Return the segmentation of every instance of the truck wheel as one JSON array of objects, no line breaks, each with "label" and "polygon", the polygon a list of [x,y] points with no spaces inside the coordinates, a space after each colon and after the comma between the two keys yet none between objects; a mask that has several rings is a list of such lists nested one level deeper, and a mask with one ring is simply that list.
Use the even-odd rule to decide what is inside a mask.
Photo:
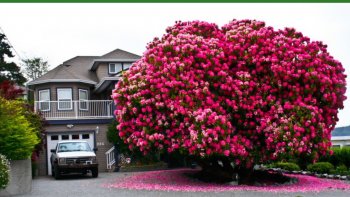
[{"label": "truck wheel", "polygon": [[54,176],[56,180],[61,178],[60,171],[58,167],[56,167],[58,166],[54,167]]},{"label": "truck wheel", "polygon": [[92,174],[93,179],[94,178],[98,177],[98,168],[95,168],[91,170]]},{"label": "truck wheel", "polygon": [[52,175],[51,173],[52,177],[55,177],[55,174],[54,167],[51,167],[51,171]]}]

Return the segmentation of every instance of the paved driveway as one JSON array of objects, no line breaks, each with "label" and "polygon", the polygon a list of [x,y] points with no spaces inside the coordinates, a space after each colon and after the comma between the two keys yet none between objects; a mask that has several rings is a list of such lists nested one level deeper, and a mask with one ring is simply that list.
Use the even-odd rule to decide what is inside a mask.
[{"label": "paved driveway", "polygon": [[238,196],[251,197],[289,196],[313,196],[334,197],[341,196],[348,197],[350,196],[350,192],[336,191],[330,191],[319,193],[271,193],[247,191],[223,192],[218,193],[216,192],[177,192],[155,191],[134,190],[118,189],[113,188],[111,189],[103,187],[103,184],[113,183],[119,177],[130,175],[130,173],[100,173],[99,178],[91,178],[90,176],[72,175],[66,176],[60,180],[56,180],[51,177],[40,177],[33,180],[33,188],[31,193],[20,196],[27,197],[78,197],[82,196],[87,197],[98,197],[100,196],[107,197],[111,196],[116,197],[147,197],[168,196],[172,197],[183,196],[204,197],[215,196],[227,196],[234,197]]}]

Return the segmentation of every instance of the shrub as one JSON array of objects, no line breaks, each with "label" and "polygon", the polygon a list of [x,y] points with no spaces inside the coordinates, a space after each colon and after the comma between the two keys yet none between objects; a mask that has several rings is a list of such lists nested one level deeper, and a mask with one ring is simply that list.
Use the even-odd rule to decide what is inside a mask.
[{"label": "shrub", "polygon": [[9,181],[9,174],[10,168],[9,163],[5,156],[1,154],[0,155],[0,189],[2,189],[6,188],[7,185]]},{"label": "shrub", "polygon": [[347,167],[343,164],[342,163],[339,167],[338,165],[334,171],[334,174],[347,175],[349,173]]},{"label": "shrub", "polygon": [[124,143],[124,141],[120,138],[118,129],[116,128],[118,124],[119,123],[115,120],[114,120],[109,124],[108,129],[106,135],[108,141],[113,144],[117,144],[117,145],[119,149],[119,154],[123,154],[125,156],[130,156],[132,164],[136,164],[143,165],[157,162],[159,161],[157,153],[153,154],[144,155],[141,151],[137,151],[137,150],[132,152],[129,150],[128,145]]},{"label": "shrub", "polygon": [[167,28],[166,33],[162,38],[155,38],[148,46],[142,58],[131,66],[123,75],[113,90],[112,97],[116,104],[116,118],[118,122],[119,135],[130,148],[148,154],[158,151],[171,153],[176,151],[208,161],[222,157],[228,158],[227,168],[231,168],[233,162],[238,169],[252,168],[254,164],[283,158],[287,156],[298,157],[304,154],[316,159],[327,152],[331,146],[330,134],[336,123],[338,110],[344,107],[346,84],[344,69],[339,61],[333,59],[322,42],[315,42],[294,29],[275,30],[261,21],[249,20],[234,20],[220,28],[216,24],[199,21],[187,22],[177,22],[174,26]]},{"label": "shrub", "polygon": [[344,147],[340,149],[339,152],[338,154],[337,152],[337,157],[339,158],[340,164],[344,164],[347,168],[350,168],[350,147]]},{"label": "shrub", "polygon": [[288,162],[279,162],[273,165],[274,167],[283,169],[289,171],[299,171],[300,169],[300,168],[297,164]]},{"label": "shrub", "polygon": [[345,147],[341,148],[335,147],[337,148],[332,148],[333,153],[332,155],[328,154],[320,158],[320,161],[326,162],[330,162],[331,163],[335,166],[338,166],[343,164],[348,168],[350,168],[350,147]]},{"label": "shrub", "polygon": [[123,153],[130,154],[130,150],[129,150],[127,145],[121,140],[119,136],[119,132],[116,128],[118,124],[116,120],[114,120],[109,124],[108,129],[106,134],[107,138],[108,141],[113,144],[117,144],[119,148],[120,153]]},{"label": "shrub", "polygon": [[20,101],[15,100],[9,101],[0,97],[0,154],[5,155],[8,159],[13,160],[29,159],[34,149],[35,145],[39,143],[39,140],[36,132],[33,128],[30,123],[25,116],[24,109],[24,103]]},{"label": "shrub", "polygon": [[331,163],[327,162],[316,162],[318,163],[311,164],[307,166],[307,170],[312,172],[319,173],[330,173],[331,170],[335,168],[334,167]]}]

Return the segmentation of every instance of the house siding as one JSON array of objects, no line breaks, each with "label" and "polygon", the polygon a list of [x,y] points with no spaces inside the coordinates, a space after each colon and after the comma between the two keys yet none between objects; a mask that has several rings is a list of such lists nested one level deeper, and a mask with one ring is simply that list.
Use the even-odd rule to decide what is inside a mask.
[{"label": "house siding", "polygon": [[109,76],[108,69],[108,64],[106,63],[102,63],[98,65],[96,72],[97,77],[100,82],[104,77],[108,77]]},{"label": "house siding", "polygon": [[88,90],[89,98],[90,100],[91,94],[90,86],[86,84],[82,83],[50,83],[48,84],[44,84],[35,86],[35,90],[34,95],[35,100],[38,101],[39,99],[39,91],[42,90],[46,89],[50,89],[50,97],[51,101],[57,101],[57,88],[72,88],[72,94],[73,100],[78,100],[79,98],[79,89],[84,89]]},{"label": "house siding", "polygon": [[[91,92],[92,92],[89,85],[81,83],[50,83],[52,84],[37,85],[35,89],[35,100],[39,102],[39,91],[42,90],[49,89],[50,91],[50,100],[53,101],[57,101],[57,89],[62,88],[68,88],[72,89],[72,100],[79,100],[79,89],[83,89],[88,91],[88,99],[90,100],[92,96],[91,97]],[[65,110],[58,110],[58,108],[57,103],[53,102],[54,103],[50,103],[50,111],[52,114],[56,114],[56,112],[66,112],[64,113],[71,116],[75,116],[74,108],[78,108],[78,107],[77,103],[73,103],[72,108],[73,109]]]}]

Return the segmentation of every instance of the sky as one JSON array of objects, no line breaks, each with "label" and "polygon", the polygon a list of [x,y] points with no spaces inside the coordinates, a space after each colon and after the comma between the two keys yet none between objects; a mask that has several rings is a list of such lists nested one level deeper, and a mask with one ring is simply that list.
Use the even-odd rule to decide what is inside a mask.
[{"label": "sky", "polygon": [[[60,3],[34,4],[8,4],[0,3],[0,26],[14,47],[16,57],[13,61],[19,62],[20,59],[26,58],[41,57],[49,62],[50,69],[73,57],[80,55],[102,55],[117,48],[141,55],[145,51],[147,43],[151,42],[154,37],[161,37],[165,32],[166,27],[173,25],[177,21],[187,21],[198,20],[212,22],[222,26],[233,19],[254,19],[263,21],[269,26],[279,29],[292,26],[313,40],[323,41],[328,47],[329,53],[342,63],[348,76],[346,84],[350,84],[350,4],[296,4],[281,3],[277,4],[267,3],[257,4],[251,3],[247,4],[241,3],[218,4],[208,3],[185,4],[181,3],[173,4],[168,3],[162,4],[147,3],[149,4],[126,3],[102,4],[95,3],[85,4]],[[339,121],[337,127],[350,125],[350,89],[346,94],[349,99],[345,101],[345,108],[338,113]]]}]

